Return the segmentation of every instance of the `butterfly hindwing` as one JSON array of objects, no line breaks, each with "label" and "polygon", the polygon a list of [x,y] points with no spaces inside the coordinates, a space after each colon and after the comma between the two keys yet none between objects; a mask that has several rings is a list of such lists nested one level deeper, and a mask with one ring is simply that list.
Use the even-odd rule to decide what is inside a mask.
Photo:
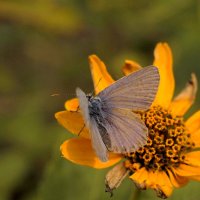
[{"label": "butterfly hindwing", "polygon": [[138,150],[140,147],[145,145],[147,140],[148,129],[138,115],[129,110],[117,109],[113,109],[112,111],[108,112],[106,112],[106,123],[104,124],[105,128],[106,129],[108,134],[108,138],[110,139],[110,145],[107,145],[103,138],[102,138],[109,151],[115,152],[118,153],[129,153]]}]

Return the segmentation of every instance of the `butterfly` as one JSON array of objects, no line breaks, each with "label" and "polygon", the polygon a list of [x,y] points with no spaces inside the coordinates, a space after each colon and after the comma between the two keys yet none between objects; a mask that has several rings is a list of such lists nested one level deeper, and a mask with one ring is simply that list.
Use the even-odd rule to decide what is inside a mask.
[{"label": "butterfly", "polygon": [[75,89],[79,101],[79,105],[85,124],[89,131],[91,136],[92,145],[99,159],[103,162],[108,161],[108,151],[116,153],[128,153],[133,152],[145,145],[147,140],[148,130],[145,124],[137,113],[139,111],[145,111],[150,107],[155,98],[157,92],[160,79],[158,68],[153,66],[149,66],[123,77],[112,84],[99,93],[98,95],[94,96],[90,94],[86,95],[80,88]]}]

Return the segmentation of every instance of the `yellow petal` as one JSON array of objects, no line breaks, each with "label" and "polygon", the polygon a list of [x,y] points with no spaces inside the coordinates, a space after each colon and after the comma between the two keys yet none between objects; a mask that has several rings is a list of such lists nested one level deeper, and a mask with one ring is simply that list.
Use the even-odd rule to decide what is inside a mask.
[{"label": "yellow petal", "polygon": [[190,177],[189,178],[196,181],[200,181],[200,176],[192,176]]},{"label": "yellow petal", "polygon": [[[200,151],[195,151],[185,154],[184,164],[185,162],[187,165],[199,167],[200,169]],[[200,172],[199,170],[199,174],[200,176]]]},{"label": "yellow petal", "polygon": [[183,186],[188,183],[189,180],[187,178],[183,177],[182,177],[173,172],[173,168],[171,169],[167,169],[167,171],[169,178],[171,182],[174,187],[179,188]]},{"label": "yellow petal", "polygon": [[71,111],[77,111],[79,107],[79,102],[77,98],[74,98],[65,102],[65,106],[66,110]]},{"label": "yellow petal", "polygon": [[196,176],[200,175],[200,167],[192,166],[185,164],[180,164],[179,167],[175,168],[173,168],[173,170],[176,174],[180,176],[184,177],[188,178],[186,177]]},{"label": "yellow petal", "polygon": [[124,66],[123,65],[122,70],[124,74],[124,75],[128,75],[132,73],[141,69],[143,68],[137,63],[137,62],[129,60],[126,60]]},{"label": "yellow petal", "polygon": [[108,72],[104,63],[95,55],[90,55],[92,56],[89,56],[90,67],[93,80],[93,82],[96,95],[97,94],[101,91],[103,90],[114,82],[114,81]]},{"label": "yellow petal", "polygon": [[198,111],[187,120],[186,123],[187,128],[191,134],[191,138],[194,143],[195,143],[195,147],[200,147],[200,111]]},{"label": "yellow petal", "polygon": [[158,43],[154,51],[154,57],[155,57],[153,65],[158,67],[160,75],[160,82],[157,95],[156,96],[154,103],[154,105],[160,105],[166,108],[168,108],[172,98],[174,91],[175,84],[173,72],[172,62],[172,53],[170,48],[167,43]]},{"label": "yellow petal", "polygon": [[199,129],[200,131],[200,111],[199,111],[194,114],[186,121],[186,125],[192,135],[195,131],[196,133]]},{"label": "yellow petal", "polygon": [[132,175],[130,177],[138,186],[145,189],[147,187],[146,185],[146,181],[148,178],[148,171],[143,167],[138,170]]},{"label": "yellow petal", "polygon": [[138,170],[132,175],[130,177],[136,184],[140,186],[144,189],[145,188],[150,188],[154,189],[159,197],[165,198],[170,196],[173,190],[173,187],[166,173],[162,171],[155,171],[157,172],[147,171],[144,167]]},{"label": "yellow petal", "polygon": [[200,129],[197,131],[192,133],[191,135],[191,139],[195,144],[195,148],[199,148],[200,146]]},{"label": "yellow petal", "polygon": [[183,176],[186,176],[188,180],[189,179],[200,181],[200,153],[199,151],[196,151],[188,153],[184,156],[186,156],[184,160],[184,163],[186,163],[186,166],[183,167],[187,169],[185,170],[187,171],[181,172],[178,173],[183,173]]},{"label": "yellow petal", "polygon": [[167,176],[166,172],[162,171],[158,172],[155,172],[155,175],[151,178],[154,180],[155,184],[154,188],[157,193],[157,196],[162,198],[166,198],[170,196],[172,194],[173,188],[173,187],[168,176]]},{"label": "yellow petal", "polygon": [[197,88],[198,85],[196,76],[194,75],[196,74],[191,74],[191,78],[188,82],[186,86],[175,98],[171,104],[170,107],[171,110],[174,115],[183,116],[189,108],[190,108],[194,101],[196,96]]},{"label": "yellow petal", "polygon": [[93,149],[91,144],[91,140],[86,139],[82,138],[74,138],[64,142],[61,146],[61,151],[63,156],[67,159],[74,163],[82,165],[84,165],[99,169],[109,167],[115,164],[120,161],[122,157],[120,154],[108,153],[109,160],[106,162],[101,162],[96,155]]},{"label": "yellow petal", "polygon": [[70,132],[77,135],[80,134],[80,136],[86,138],[90,138],[90,135],[88,130],[85,126],[84,128],[84,122],[82,116],[80,112],[60,111],[55,114],[55,117],[60,124]]}]

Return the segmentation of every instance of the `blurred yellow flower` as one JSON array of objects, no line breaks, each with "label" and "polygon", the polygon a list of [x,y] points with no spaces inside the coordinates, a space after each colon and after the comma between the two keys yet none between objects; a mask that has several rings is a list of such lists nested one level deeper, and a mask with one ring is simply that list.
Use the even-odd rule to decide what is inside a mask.
[{"label": "blurred yellow flower", "polygon": [[[136,184],[141,189],[151,188],[155,190],[158,196],[162,198],[166,198],[170,196],[174,187],[177,188],[184,186],[189,180],[195,180],[200,181],[200,152],[198,148],[200,147],[200,111],[196,112],[192,117],[185,121],[182,117],[194,102],[197,89],[197,83],[196,76],[192,73],[191,79],[183,90],[172,100],[175,84],[172,66],[172,55],[170,47],[165,43],[158,43],[154,51],[154,61],[153,65],[158,67],[160,74],[160,83],[157,95],[151,107],[147,111],[139,113],[144,121],[149,130],[149,134],[147,144],[136,152],[124,155],[109,153],[109,162],[101,162],[97,157],[92,147],[88,130],[84,128],[79,137],[67,140],[61,146],[62,155],[67,159],[77,164],[84,165],[99,169],[109,167],[117,163],[123,158],[125,158],[123,165],[126,170],[129,171],[130,177]],[[78,134],[81,129],[84,125],[84,122],[80,112],[77,110],[79,101],[75,98],[66,102],[65,105],[66,110],[56,113],[55,116],[59,123],[72,133]],[[89,57],[91,71],[96,94],[114,82],[114,81],[107,71],[103,62],[97,56],[93,55]],[[125,75],[141,69],[140,65],[134,61],[126,60],[123,69]],[[100,83],[97,82],[101,79]]]}]

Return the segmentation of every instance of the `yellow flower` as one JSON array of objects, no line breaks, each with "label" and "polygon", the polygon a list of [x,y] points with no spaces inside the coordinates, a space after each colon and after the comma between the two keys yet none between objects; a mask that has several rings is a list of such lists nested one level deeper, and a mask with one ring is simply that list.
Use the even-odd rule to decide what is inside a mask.
[{"label": "yellow flower", "polygon": [[[182,117],[194,102],[197,89],[197,81],[194,74],[191,75],[191,79],[183,90],[172,100],[175,84],[172,66],[172,55],[170,47],[165,43],[158,43],[154,51],[154,60],[153,65],[158,67],[160,74],[160,83],[157,95],[153,104],[147,111],[139,113],[149,130],[149,134],[147,144],[142,148],[135,152],[124,155],[109,153],[109,162],[101,162],[97,157],[91,145],[90,136],[86,127],[84,128],[79,137],[67,140],[61,146],[62,155],[67,159],[77,164],[86,165],[95,168],[105,168],[113,165],[125,158],[123,165],[129,171],[130,177],[136,184],[139,188],[143,189],[150,188],[154,189],[159,197],[166,198],[170,196],[174,187],[177,188],[184,186],[189,180],[195,180],[200,181],[200,152],[198,149],[200,146],[200,110],[191,117],[185,121]],[[77,113],[78,99],[72,99],[65,103],[66,110],[56,113],[55,116],[59,123],[72,133],[78,134],[81,129],[84,125],[83,119],[79,111]],[[114,82],[114,81],[107,71],[103,62],[97,56],[93,55],[89,57],[91,71],[96,94]],[[124,74],[126,75],[142,68],[139,64],[133,61],[126,60],[123,69]],[[101,79],[100,83],[97,82]]]}]

